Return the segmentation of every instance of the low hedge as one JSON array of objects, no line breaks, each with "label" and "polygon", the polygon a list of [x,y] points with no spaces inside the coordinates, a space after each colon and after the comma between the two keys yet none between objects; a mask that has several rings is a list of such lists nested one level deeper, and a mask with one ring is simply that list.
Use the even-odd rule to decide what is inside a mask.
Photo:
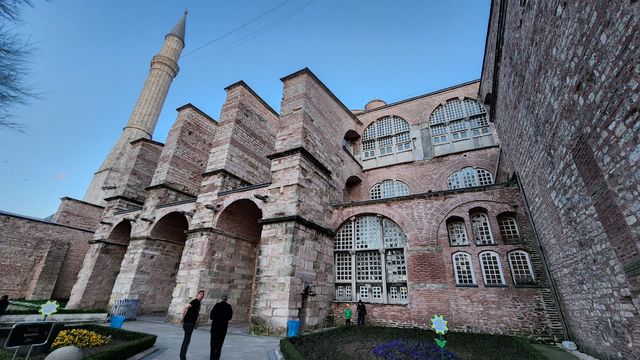
[{"label": "low hedge", "polygon": [[288,338],[285,338],[280,341],[280,350],[285,360],[305,360]]},{"label": "low hedge", "polygon": [[[104,309],[60,309],[54,314],[73,314],[94,313],[108,313],[108,311]],[[39,314],[39,307],[37,308],[32,308],[21,310],[7,310],[3,315],[26,315]]]},{"label": "low hedge", "polygon": [[75,326],[69,328],[80,328],[90,330],[103,335],[111,336],[116,339],[126,340],[127,342],[111,346],[102,351],[86,355],[84,360],[91,360],[126,359],[153,346],[155,343],[157,336],[149,334],[113,328],[96,325],[86,325],[82,326]]}]

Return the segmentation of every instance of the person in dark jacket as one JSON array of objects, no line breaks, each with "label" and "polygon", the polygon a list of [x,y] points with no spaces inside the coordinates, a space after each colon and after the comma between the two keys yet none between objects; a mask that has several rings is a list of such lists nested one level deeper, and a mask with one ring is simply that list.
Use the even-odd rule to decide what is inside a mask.
[{"label": "person in dark jacket", "polygon": [[3,315],[8,307],[9,303],[8,299],[8,295],[3,295],[0,299],[0,316]]},{"label": "person in dark jacket", "polygon": [[364,325],[366,312],[366,308],[362,300],[359,300],[358,304],[357,305],[357,324],[360,325]]},{"label": "person in dark jacket", "polygon": [[221,301],[215,304],[210,314],[210,318],[212,321],[211,327],[210,360],[219,360],[221,355],[221,351],[227,331],[228,323],[232,318],[233,313],[232,308],[226,301],[228,300],[228,296],[225,294],[221,296]]},{"label": "person in dark jacket", "polygon": [[201,302],[204,296],[204,291],[200,290],[195,298],[190,303],[186,305],[182,313],[181,318],[183,324],[184,336],[180,352],[180,360],[186,360],[186,355],[190,342],[192,333],[196,326],[197,322],[198,315],[201,307]]}]

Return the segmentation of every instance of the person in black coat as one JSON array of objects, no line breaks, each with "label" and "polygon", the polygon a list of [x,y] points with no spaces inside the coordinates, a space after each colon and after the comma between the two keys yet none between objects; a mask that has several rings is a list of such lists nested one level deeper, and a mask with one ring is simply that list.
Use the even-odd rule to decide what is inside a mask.
[{"label": "person in black coat", "polygon": [[228,296],[226,294],[221,296],[221,301],[215,304],[210,314],[210,318],[212,321],[211,329],[210,358],[212,360],[219,360],[221,355],[221,351],[227,331],[228,323],[232,318],[233,313],[232,308],[226,301],[228,300]]},{"label": "person in black coat", "polygon": [[357,324],[360,325],[364,325],[366,312],[366,308],[362,300],[360,300],[357,305]]},{"label": "person in black coat", "polygon": [[8,299],[8,295],[3,295],[0,299],[0,316],[3,315],[8,307],[9,303]]},{"label": "person in black coat", "polygon": [[183,329],[185,334],[183,340],[180,353],[180,360],[186,360],[186,355],[190,342],[193,330],[195,329],[197,322],[198,315],[200,311],[201,306],[201,302],[204,296],[204,291],[200,290],[195,298],[190,303],[186,305],[181,315],[181,319],[183,323]]}]

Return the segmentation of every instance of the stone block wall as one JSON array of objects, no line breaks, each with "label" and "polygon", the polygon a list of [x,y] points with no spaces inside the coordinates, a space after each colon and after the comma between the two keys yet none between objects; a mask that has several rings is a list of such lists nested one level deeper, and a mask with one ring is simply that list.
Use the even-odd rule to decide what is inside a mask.
[{"label": "stone block wall", "polygon": [[584,350],[605,359],[640,358],[640,350],[640,210],[640,122],[638,118],[639,39],[640,9],[636,1],[600,2],[495,2],[489,37],[496,37],[495,46],[487,49],[487,54],[493,54],[498,67],[484,66],[481,95],[492,93],[495,126],[502,141],[505,160],[511,171],[517,171],[527,197],[542,246],[548,255],[550,271],[556,285],[571,337]]},{"label": "stone block wall", "polygon": [[[144,202],[147,196],[146,188],[150,185],[162,151],[163,151],[164,144],[147,139],[142,138],[132,142],[128,150],[126,160],[123,166],[123,172],[121,178],[122,186],[118,188],[119,192],[116,195],[129,200],[134,201],[140,204]],[[109,203],[105,206],[114,206]]]},{"label": "stone block wall", "polygon": [[2,251],[0,255],[0,271],[5,275],[0,278],[0,293],[8,295],[13,298],[30,298],[47,299],[53,297],[64,299],[69,297],[71,288],[80,269],[81,262],[93,233],[92,231],[20,216],[12,214],[0,213],[0,247]]},{"label": "stone block wall", "polygon": [[57,211],[53,218],[53,222],[57,223],[94,231],[98,227],[100,217],[105,207],[103,207],[68,197],[63,197]]},{"label": "stone block wall", "polygon": [[164,185],[169,186],[179,191],[194,196],[198,193],[209,153],[217,128],[217,123],[193,105],[188,104],[178,109],[178,116],[168,135],[150,186]]},{"label": "stone block wall", "polygon": [[[271,163],[266,156],[273,153],[275,137],[278,121],[278,114],[272,109],[242,81],[226,87],[227,96],[221,112],[219,132],[211,149],[208,161],[207,172],[223,170],[249,184],[260,184],[270,181],[270,167]],[[224,188],[228,190],[233,188]]]}]

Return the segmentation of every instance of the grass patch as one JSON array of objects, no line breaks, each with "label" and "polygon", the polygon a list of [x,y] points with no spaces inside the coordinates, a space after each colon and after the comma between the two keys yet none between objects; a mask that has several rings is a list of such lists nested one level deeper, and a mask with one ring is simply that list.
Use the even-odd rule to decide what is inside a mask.
[{"label": "grass patch", "polygon": [[[434,332],[421,329],[405,329],[367,326],[363,327],[352,326],[339,328],[308,335],[284,339],[280,343],[281,351],[286,360],[305,359],[309,360],[350,359],[431,359],[426,351],[433,342]],[[533,360],[541,360],[546,359],[530,345],[526,339],[508,336],[466,333],[449,333],[445,336],[447,341],[446,350],[451,352],[454,359]],[[373,350],[377,347],[388,345],[392,348],[395,343],[396,347],[380,356],[374,354]],[[439,355],[434,359],[440,359]],[[403,345],[398,348],[397,344]]]}]

